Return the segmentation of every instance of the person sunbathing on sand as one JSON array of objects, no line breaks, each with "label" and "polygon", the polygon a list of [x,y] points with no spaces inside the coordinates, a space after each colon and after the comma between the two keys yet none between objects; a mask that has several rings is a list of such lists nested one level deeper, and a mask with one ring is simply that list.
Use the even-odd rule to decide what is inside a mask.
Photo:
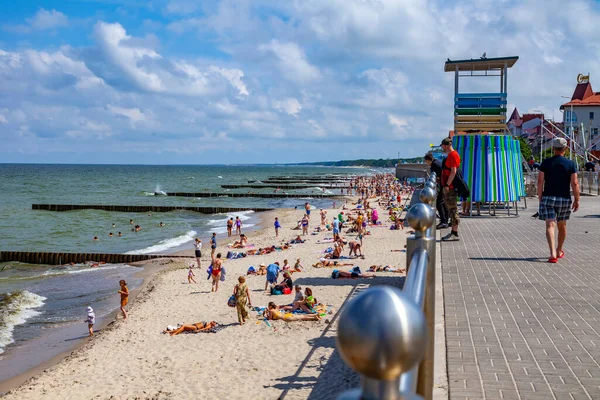
[{"label": "person sunbathing on sand", "polygon": [[330,267],[337,266],[351,266],[355,264],[351,263],[342,263],[338,261],[332,261],[323,257],[315,264],[313,264],[313,267],[316,268]]},{"label": "person sunbathing on sand", "polygon": [[387,266],[377,265],[372,265],[368,270],[367,272],[389,272],[402,273],[406,272],[406,268],[399,268]]},{"label": "person sunbathing on sand", "polygon": [[336,269],[337,270],[333,270],[332,275],[331,275],[333,279],[342,279],[349,278],[353,279],[358,278],[371,278],[375,277],[375,274],[369,273],[362,274],[362,273],[354,271],[350,272],[344,271],[340,271]]},{"label": "person sunbathing on sand", "polygon": [[326,258],[335,259],[339,259],[341,255],[342,247],[336,243],[335,242],[333,252],[325,255],[324,257]]},{"label": "person sunbathing on sand", "polygon": [[304,321],[314,321],[321,320],[321,317],[317,314],[297,314],[285,313],[279,309],[276,303],[270,302],[267,309],[263,313],[264,317],[269,320],[284,320],[285,322]]},{"label": "person sunbathing on sand", "polygon": [[243,248],[247,245],[248,239],[245,235],[246,234],[242,234],[240,235],[240,239],[239,241],[235,241],[232,246],[234,248]]},{"label": "person sunbathing on sand", "polygon": [[162,332],[167,333],[171,336],[177,335],[185,331],[196,332],[203,331],[207,331],[214,328],[219,324],[214,321],[207,322],[204,321],[189,325],[182,325],[176,329],[172,330],[168,329]]}]

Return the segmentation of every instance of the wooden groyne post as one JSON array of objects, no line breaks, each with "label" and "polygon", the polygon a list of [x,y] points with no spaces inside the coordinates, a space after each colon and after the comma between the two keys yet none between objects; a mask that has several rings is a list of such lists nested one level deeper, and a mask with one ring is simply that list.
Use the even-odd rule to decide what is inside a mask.
[{"label": "wooden groyne post", "polygon": [[140,254],[117,254],[95,253],[65,253],[43,252],[0,251],[0,262],[21,262],[31,264],[56,265],[63,265],[72,263],[81,264],[89,261],[110,263],[113,264],[123,264],[159,258],[189,258],[185,256],[162,255]]}]

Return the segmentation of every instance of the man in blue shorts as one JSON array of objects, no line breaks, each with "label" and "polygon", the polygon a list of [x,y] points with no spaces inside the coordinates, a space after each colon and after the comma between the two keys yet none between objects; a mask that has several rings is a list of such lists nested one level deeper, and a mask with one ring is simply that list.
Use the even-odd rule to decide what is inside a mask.
[{"label": "man in blue shorts", "polygon": [[[574,212],[578,211],[580,194],[577,177],[577,169],[574,162],[564,157],[567,145],[567,141],[563,138],[555,138],[552,144],[554,156],[543,161],[540,167],[538,178],[539,218],[546,221],[546,237],[550,251],[549,263],[557,263],[559,258],[564,258],[563,246],[567,233],[567,222],[571,213],[571,208]],[[555,230],[558,225],[558,246],[555,246]],[[574,201],[571,200],[571,188],[574,195]]]},{"label": "man in blue shorts", "polygon": [[272,285],[276,285],[278,277],[280,270],[279,262],[275,262],[275,263],[269,265],[266,269],[266,280],[265,291],[269,290],[269,286]]}]

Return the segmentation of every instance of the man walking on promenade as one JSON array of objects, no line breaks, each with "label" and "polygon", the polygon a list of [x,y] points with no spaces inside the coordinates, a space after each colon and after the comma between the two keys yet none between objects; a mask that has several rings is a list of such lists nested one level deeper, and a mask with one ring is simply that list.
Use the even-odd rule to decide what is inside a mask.
[{"label": "man walking on promenade", "polygon": [[430,171],[436,174],[436,185],[437,189],[436,206],[440,218],[440,222],[435,228],[440,229],[448,228],[448,214],[444,200],[441,186],[442,166],[441,162],[433,157],[433,153],[429,152],[424,157],[426,164],[430,166]]},{"label": "man walking on promenade", "polygon": [[444,200],[447,209],[451,227],[451,232],[442,238],[442,241],[456,241],[460,240],[458,235],[459,215],[457,205],[457,199],[458,195],[453,185],[461,161],[458,152],[453,149],[451,138],[448,137],[442,140],[441,146],[443,150],[447,155],[444,167],[442,171],[441,179],[442,189],[444,196]]},{"label": "man walking on promenade", "polygon": [[[555,138],[552,144],[554,156],[543,161],[541,165],[538,180],[539,218],[546,221],[546,237],[550,251],[549,263],[557,263],[559,258],[564,258],[563,246],[567,233],[567,222],[571,213],[571,208],[574,212],[578,211],[580,194],[577,177],[577,169],[574,162],[564,157],[567,145],[567,141],[563,138]],[[558,225],[558,245],[555,247],[555,229]],[[574,201],[571,200],[571,188],[574,195]]]}]

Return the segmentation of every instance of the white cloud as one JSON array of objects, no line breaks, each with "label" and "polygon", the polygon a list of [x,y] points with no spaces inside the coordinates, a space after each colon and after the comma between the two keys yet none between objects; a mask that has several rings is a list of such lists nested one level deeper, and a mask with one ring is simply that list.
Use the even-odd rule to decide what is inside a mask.
[{"label": "white cloud", "polygon": [[0,124],[8,124],[8,121],[5,116],[0,114]]},{"label": "white cloud", "polygon": [[277,59],[280,72],[289,80],[302,83],[317,80],[322,76],[319,69],[309,63],[304,52],[297,44],[290,42],[281,42],[277,39],[273,39],[267,44],[263,44],[259,46],[259,50],[265,53],[272,53]]},{"label": "white cloud", "polygon": [[42,8],[40,8],[34,17],[26,19],[27,24],[9,25],[3,25],[3,30],[11,32],[26,34],[36,31],[50,30],[56,28],[65,27],[69,25],[68,17],[64,14],[53,9],[49,11]]},{"label": "white cloud", "polygon": [[228,80],[233,87],[237,89],[240,95],[244,96],[248,96],[249,94],[248,90],[242,79],[244,75],[243,71],[236,69],[228,69],[212,66],[211,70],[220,74]]},{"label": "white cloud", "polygon": [[406,118],[402,118],[393,114],[389,113],[388,113],[387,117],[388,121],[389,124],[394,128],[396,132],[400,134],[404,134],[409,124]]},{"label": "white cloud", "polygon": [[281,100],[275,100],[272,102],[273,106],[276,110],[282,111],[290,115],[296,116],[302,110],[302,106],[298,100],[294,98],[288,98]]},{"label": "white cloud", "polygon": [[141,112],[139,108],[126,108],[115,106],[110,105],[106,105],[108,110],[115,115],[118,115],[126,117],[134,124],[138,122],[145,121],[147,118],[145,114]]}]

